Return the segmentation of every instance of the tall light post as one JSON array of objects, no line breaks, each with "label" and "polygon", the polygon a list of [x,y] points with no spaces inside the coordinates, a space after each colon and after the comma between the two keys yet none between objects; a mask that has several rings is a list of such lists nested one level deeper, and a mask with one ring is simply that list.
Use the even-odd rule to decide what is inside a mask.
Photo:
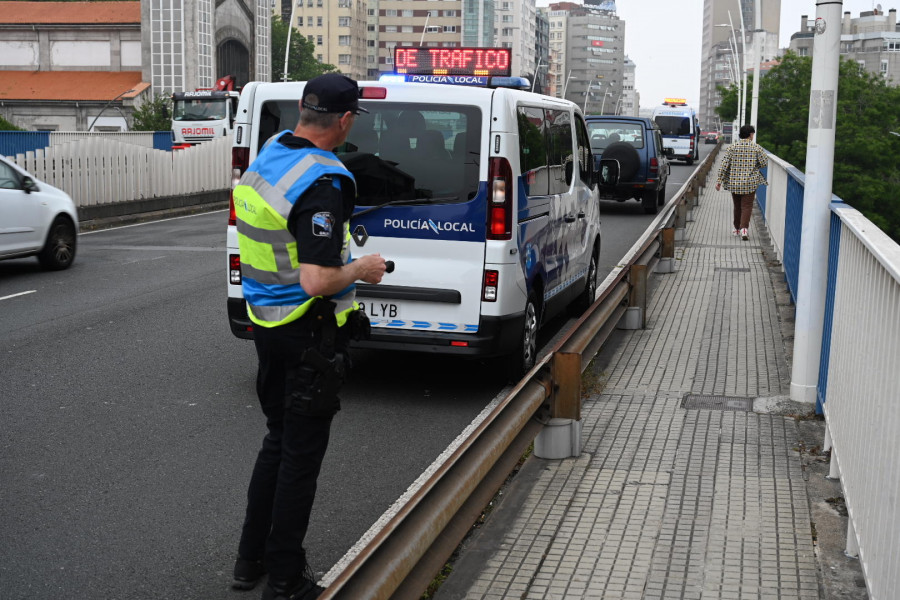
[{"label": "tall light post", "polygon": [[[585,99],[583,104],[583,108],[582,112],[586,114],[586,107],[590,94],[591,88],[594,82],[592,80],[588,82],[588,86],[585,95]],[[598,90],[601,85],[602,85],[602,81],[598,86]],[[602,110],[601,113],[602,115]]]},{"label": "tall light post", "polygon": [[286,42],[285,54],[284,58],[283,79],[284,82],[288,81],[288,63],[291,37],[291,33],[294,27],[294,12],[297,2],[292,0],[291,5],[290,19],[288,24],[288,28]]},{"label": "tall light post", "polygon": [[603,115],[604,113],[605,105],[605,101],[607,96],[613,96],[612,92],[603,92],[603,100],[601,104],[601,109],[600,114]]},{"label": "tall light post", "polygon": [[[549,65],[542,65],[542,57],[539,57],[538,65],[536,67],[532,83],[531,92],[534,92],[536,82],[539,76],[541,68],[545,68],[549,69]],[[543,91],[543,85],[542,88]]]},{"label": "tall light post", "polygon": [[566,97],[566,93],[569,80],[573,79],[572,72],[571,68],[564,84],[561,97],[564,98]]},{"label": "tall light post", "polygon": [[[733,79],[737,86],[738,105],[737,120],[741,126],[744,120],[745,94],[746,79],[746,71],[743,51],[739,56],[735,30],[731,18],[731,14],[729,10],[729,24],[716,24],[715,27],[727,27],[731,30],[732,38],[730,41],[732,53],[735,59],[736,67],[736,75]],[[741,78],[744,78],[743,84]]]},{"label": "tall light post", "polygon": [[750,123],[756,131],[757,123],[759,89],[761,77],[761,69],[760,69],[762,49],[760,47],[760,42],[762,30],[760,0],[754,0],[754,6],[755,24],[752,32],[753,38],[752,46],[753,52],[753,57],[752,62],[754,70],[754,77],[752,89]]},{"label": "tall light post", "polygon": [[[121,93],[107,102],[95,117],[88,128],[88,132],[92,130],[96,122],[105,110],[109,107],[111,103],[125,95],[129,93],[132,93],[136,90],[130,89]],[[126,130],[127,128],[127,119],[126,121]],[[123,117],[124,120],[124,114]]]}]

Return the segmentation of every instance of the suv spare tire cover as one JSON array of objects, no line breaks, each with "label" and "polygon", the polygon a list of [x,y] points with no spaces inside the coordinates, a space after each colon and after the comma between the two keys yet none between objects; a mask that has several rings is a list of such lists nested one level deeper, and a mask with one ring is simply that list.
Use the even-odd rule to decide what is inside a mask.
[{"label": "suv spare tire cover", "polygon": [[622,181],[630,181],[637,172],[640,166],[640,158],[636,149],[631,145],[625,142],[614,142],[605,149],[602,154],[601,159],[613,159],[618,160],[620,167],[619,179]]}]

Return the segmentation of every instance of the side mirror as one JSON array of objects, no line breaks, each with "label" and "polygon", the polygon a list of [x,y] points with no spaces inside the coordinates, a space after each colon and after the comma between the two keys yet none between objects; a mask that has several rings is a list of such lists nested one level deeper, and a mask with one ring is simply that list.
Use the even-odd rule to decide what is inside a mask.
[{"label": "side mirror", "polygon": [[617,185],[619,181],[620,165],[618,160],[614,159],[601,159],[598,170],[593,175],[596,183],[602,187],[613,187]]},{"label": "side mirror", "polygon": [[26,176],[22,180],[22,189],[26,194],[39,191],[39,188],[35,182],[31,177]]}]

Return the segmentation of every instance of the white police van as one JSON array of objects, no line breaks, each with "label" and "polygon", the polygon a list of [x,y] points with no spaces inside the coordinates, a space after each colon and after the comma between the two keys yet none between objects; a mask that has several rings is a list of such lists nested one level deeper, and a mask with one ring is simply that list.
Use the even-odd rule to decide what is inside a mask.
[{"label": "white police van", "polygon": [[[350,225],[353,255],[379,253],[397,266],[379,285],[357,284],[357,301],[372,321],[372,338],[357,347],[441,353],[478,357],[505,357],[511,375],[519,376],[534,365],[537,350],[536,339],[541,322],[570,306],[585,309],[594,299],[601,238],[594,164],[583,116],[575,103],[515,89],[379,81],[360,83],[361,105],[371,112],[358,115],[348,140],[336,153],[355,175],[358,191],[357,208]],[[234,136],[233,175],[236,182],[269,137],[295,127],[304,84],[251,82],[242,89]],[[228,314],[233,333],[241,338],[253,336],[242,295],[239,251],[233,207],[227,233],[228,270]],[[607,173],[615,178],[616,164]]]},{"label": "white police van", "polygon": [[659,128],[662,135],[664,149],[672,149],[673,158],[684,161],[690,166],[694,160],[699,160],[699,138],[700,134],[699,121],[695,110],[687,104],[685,99],[677,98],[666,98],[661,106],[654,107],[652,118]]}]

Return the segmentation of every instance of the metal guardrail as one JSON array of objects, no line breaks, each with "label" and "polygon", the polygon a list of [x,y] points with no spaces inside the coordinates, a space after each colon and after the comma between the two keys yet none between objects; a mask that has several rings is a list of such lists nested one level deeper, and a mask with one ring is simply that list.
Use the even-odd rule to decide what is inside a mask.
[{"label": "metal guardrail", "polygon": [[646,311],[648,271],[661,261],[674,261],[674,243],[689,220],[721,144],[717,147],[663,208],[645,232],[602,283],[594,303],[547,355],[488,412],[430,472],[397,508],[364,536],[363,541],[322,579],[327,588],[319,600],[418,599],[455,550],[549,417],[580,419],[581,375],[629,307],[640,309],[642,327]]}]

